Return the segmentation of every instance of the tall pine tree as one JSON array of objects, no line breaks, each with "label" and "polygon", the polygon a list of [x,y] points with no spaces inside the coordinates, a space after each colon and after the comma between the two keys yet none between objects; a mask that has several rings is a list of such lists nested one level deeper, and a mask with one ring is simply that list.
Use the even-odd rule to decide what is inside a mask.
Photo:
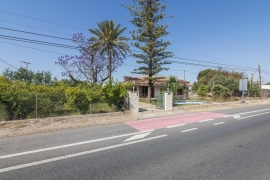
[{"label": "tall pine tree", "polygon": [[166,51],[166,49],[171,43],[168,41],[163,41],[162,37],[166,36],[169,34],[166,30],[168,27],[168,25],[162,23],[162,21],[166,16],[165,11],[166,5],[161,4],[159,0],[133,0],[134,4],[126,7],[134,18],[129,21],[138,29],[131,31],[132,37],[135,42],[130,45],[137,47],[142,52],[132,54],[139,60],[135,61],[142,66],[133,70],[133,73],[137,74],[148,75],[144,78],[148,81],[148,102],[151,103],[151,90],[156,80],[160,78],[155,76],[163,70],[169,70],[162,65],[170,64],[170,61],[164,61],[165,59],[173,56],[173,52]]}]

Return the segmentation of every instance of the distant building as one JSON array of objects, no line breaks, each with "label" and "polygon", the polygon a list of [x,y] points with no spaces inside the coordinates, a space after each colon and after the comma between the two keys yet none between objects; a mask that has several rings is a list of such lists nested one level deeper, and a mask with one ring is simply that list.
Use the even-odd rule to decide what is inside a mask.
[{"label": "distant building", "polygon": [[[138,77],[130,76],[123,76],[124,82],[131,82],[133,86],[131,91],[138,91],[140,95],[140,98],[146,98],[148,95],[148,80],[145,80],[144,78],[145,76]],[[166,77],[163,79],[158,79],[154,84],[154,86],[151,91],[151,98],[155,98],[158,93],[160,93],[163,88],[165,88],[167,80],[170,78]],[[180,98],[187,98],[188,96],[188,92],[184,93],[182,87],[185,83],[186,85],[186,86],[190,87],[192,86],[189,81],[185,81],[180,79],[178,79],[180,86],[180,87],[177,91],[177,96]]]},{"label": "distant building", "polygon": [[262,85],[262,96],[265,97],[270,97],[270,85]]}]

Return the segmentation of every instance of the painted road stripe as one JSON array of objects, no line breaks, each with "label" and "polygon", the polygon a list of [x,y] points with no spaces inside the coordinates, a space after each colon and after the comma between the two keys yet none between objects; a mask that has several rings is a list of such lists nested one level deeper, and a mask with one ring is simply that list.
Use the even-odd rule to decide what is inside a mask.
[{"label": "painted road stripe", "polygon": [[166,128],[173,128],[183,126],[187,124],[178,124],[180,125],[169,126]]},{"label": "painted road stripe", "polygon": [[164,137],[168,136],[166,135],[159,135],[161,136],[157,136],[145,139],[129,142],[124,143],[111,146],[109,146],[92,150],[82,152],[68,155],[58,157],[44,160],[34,162],[20,165],[15,166],[6,168],[0,169],[0,173],[6,172],[10,171],[24,168],[34,166],[43,164],[57,161],[74,157],[85,155],[97,152],[103,151],[120,147],[129,145],[134,144],[141,142],[148,141]]},{"label": "painted road stripe", "polygon": [[242,117],[238,115],[237,115],[232,117],[235,119]]},{"label": "painted road stripe", "polygon": [[189,129],[181,131],[182,132],[187,132],[199,129],[197,128],[191,128],[193,129]]},{"label": "painted road stripe", "polygon": [[234,115],[227,115],[229,116],[225,116],[222,118],[232,117]]},{"label": "painted road stripe", "polygon": [[242,113],[235,114],[236,117],[236,115],[249,114],[255,112],[265,111],[266,110],[270,110],[270,108],[266,108],[268,109],[264,109],[253,111]]},{"label": "painted road stripe", "polygon": [[133,136],[129,138],[124,141],[125,142],[131,141],[144,138],[145,137],[151,133],[150,131],[149,133],[139,134]]},{"label": "painted road stripe", "polygon": [[240,113],[233,115],[224,116],[223,118],[232,117],[232,116],[237,118],[237,116],[245,114],[250,114],[251,113],[263,111],[268,110],[270,110],[270,108],[266,108],[268,109],[264,109],[252,111],[248,112]]},{"label": "painted road stripe", "polygon": [[214,125],[218,125],[226,123],[224,122],[220,122],[218,123],[212,124]]},{"label": "painted road stripe", "polygon": [[267,113],[263,113],[249,116],[241,118],[238,118],[238,120],[244,119],[257,116],[265,114],[269,114],[270,112],[265,112]]},{"label": "painted road stripe", "polygon": [[200,122],[205,122],[215,120],[213,119],[208,119],[199,121]]},{"label": "painted road stripe", "polygon": [[91,143],[102,141],[118,138],[122,137],[126,137],[127,136],[139,134],[154,131],[152,130],[149,131],[139,132],[134,133],[126,134],[115,136],[99,139],[94,140],[86,141],[75,143],[69,144],[58,146],[56,146],[48,148],[40,149],[29,151],[18,153],[8,155],[0,156],[0,159],[8,158],[18,156],[30,154],[35,153],[47,151],[52,150],[63,148],[75,146]]}]

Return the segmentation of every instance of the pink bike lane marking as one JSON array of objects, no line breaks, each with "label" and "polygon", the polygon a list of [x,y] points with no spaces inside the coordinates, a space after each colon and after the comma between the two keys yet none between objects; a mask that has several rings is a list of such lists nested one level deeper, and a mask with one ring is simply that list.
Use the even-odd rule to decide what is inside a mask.
[{"label": "pink bike lane marking", "polygon": [[165,128],[165,127],[177,125],[182,124],[188,124],[193,122],[197,122],[203,120],[222,117],[226,116],[229,114],[225,114],[206,112],[201,112],[203,113],[198,113],[181,115],[164,117],[149,119],[136,121],[126,122],[124,123],[140,131],[145,131],[149,130]]}]

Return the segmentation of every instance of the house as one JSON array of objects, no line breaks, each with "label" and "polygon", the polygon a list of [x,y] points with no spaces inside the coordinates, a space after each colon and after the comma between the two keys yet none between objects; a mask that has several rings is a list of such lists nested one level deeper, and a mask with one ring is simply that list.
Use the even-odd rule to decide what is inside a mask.
[{"label": "house", "polygon": [[[140,98],[146,98],[148,95],[148,80],[145,79],[146,76],[137,77],[133,76],[123,76],[124,82],[131,82],[133,86],[131,90],[132,91],[138,91],[140,95]],[[162,89],[164,89],[169,78],[167,77],[162,78],[164,79],[157,79],[155,83],[154,82],[154,86],[151,91],[151,97],[153,98],[157,97],[155,96],[160,93]],[[178,79],[180,86],[180,87],[177,91],[177,96],[180,98],[187,98],[188,96],[188,92],[184,92],[182,88],[182,87],[185,83],[187,87],[191,87],[192,86],[189,81],[185,81],[180,79]]]},{"label": "house", "polygon": [[262,87],[262,96],[266,97],[270,97],[270,85],[262,85],[261,89]]}]

